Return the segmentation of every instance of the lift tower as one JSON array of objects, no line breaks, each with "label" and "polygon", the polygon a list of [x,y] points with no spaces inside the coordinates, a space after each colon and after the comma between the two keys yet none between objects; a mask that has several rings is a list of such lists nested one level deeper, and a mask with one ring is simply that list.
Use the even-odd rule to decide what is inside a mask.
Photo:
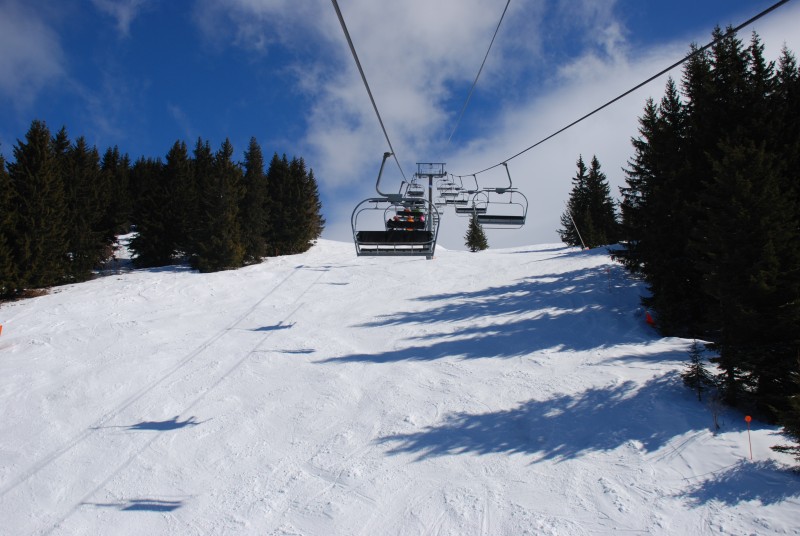
[{"label": "lift tower", "polygon": [[[434,206],[433,201],[433,180],[446,176],[445,163],[417,163],[418,168],[414,176],[421,179],[428,178],[428,195],[429,207]],[[438,225],[438,221],[433,220],[439,217],[438,211],[434,210],[432,214],[429,208],[429,212],[427,218],[429,225]],[[431,260],[433,256],[430,255],[425,258]]]}]

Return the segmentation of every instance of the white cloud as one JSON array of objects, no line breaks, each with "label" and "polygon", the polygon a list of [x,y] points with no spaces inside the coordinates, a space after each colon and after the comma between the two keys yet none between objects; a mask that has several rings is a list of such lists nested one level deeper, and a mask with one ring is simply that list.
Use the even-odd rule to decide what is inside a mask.
[{"label": "white cloud", "polygon": [[244,49],[267,53],[271,47],[277,44],[292,42],[300,46],[303,35],[313,26],[313,22],[318,16],[318,10],[322,7],[329,7],[320,0],[299,2],[295,0],[198,0],[194,8],[193,15],[195,21],[209,42],[222,46],[234,45]]},{"label": "white cloud", "polygon": [[[376,2],[372,0],[341,0],[342,12],[390,137],[407,175],[413,173],[416,161],[446,161],[450,172],[466,174],[494,165],[561,128],[681,58],[688,50],[687,35],[676,36],[676,41],[632,49],[627,42],[628,31],[615,15],[616,2],[573,0],[552,4],[541,2],[512,2],[477,89],[483,108],[468,108],[466,119],[482,126],[481,136],[471,139],[457,135],[449,148],[445,143],[506,3],[501,0],[406,0],[402,2]],[[303,151],[332,206],[326,208],[327,238],[350,240],[348,206],[374,194],[374,181],[386,143],[329,1],[293,2],[286,0],[225,0],[201,2],[198,20],[226,20],[232,27],[225,35],[234,44],[267,51],[273,45],[314,51],[294,66],[298,87],[314,103],[306,113],[307,134]],[[622,169],[631,155],[630,139],[637,134],[637,120],[648,96],[662,97],[666,75],[569,130],[509,163],[514,182],[529,198],[528,224],[520,231],[489,231],[491,246],[559,241],[555,231],[570,189],[578,155],[598,157],[616,195],[624,180]],[[791,43],[800,8],[791,4],[755,27],[767,45],[767,59],[775,59],[784,42],[797,52],[797,42]],[[440,238],[445,247],[461,249],[467,222],[446,211]],[[578,40],[567,62],[553,61],[553,40]],[[482,181],[505,181],[502,167],[480,177]],[[710,28],[688,38],[704,44],[710,36]],[[399,172],[388,164],[386,177],[399,183]],[[353,192],[362,191],[360,199],[340,198]],[[671,75],[680,80],[680,68]]]},{"label": "white cloud", "polygon": [[116,19],[118,30],[123,37],[129,36],[130,30],[130,25],[143,8],[150,0],[92,0],[92,2],[98,10]]},{"label": "white cloud", "polygon": [[170,115],[178,126],[183,134],[184,139],[190,140],[194,140],[198,138],[196,129],[193,127],[190,119],[184,110],[178,105],[169,103],[171,104],[167,104],[167,110]]},{"label": "white cloud", "polygon": [[[364,0],[356,0],[341,7],[344,17],[390,138],[407,174],[413,172],[413,165],[419,158],[426,159],[440,153],[456,115],[479,66],[503,8],[501,3],[476,0],[429,3],[425,0],[412,0],[401,3],[377,3]],[[317,104],[309,122],[309,142],[313,151],[318,131],[331,121],[330,111],[344,109],[352,111],[363,126],[362,157],[350,165],[358,169],[375,168],[387,146],[336,18],[330,16],[320,28],[335,56],[327,60],[337,67],[328,70],[326,79],[317,84]],[[499,70],[502,56],[498,54],[483,77],[489,79],[493,70]],[[334,185],[348,179],[343,176],[327,176]]]},{"label": "white cloud", "polygon": [[0,89],[18,109],[25,109],[31,105],[42,88],[57,81],[64,75],[62,48],[57,34],[38,16],[36,11],[21,3],[13,1],[4,1],[0,5]]}]

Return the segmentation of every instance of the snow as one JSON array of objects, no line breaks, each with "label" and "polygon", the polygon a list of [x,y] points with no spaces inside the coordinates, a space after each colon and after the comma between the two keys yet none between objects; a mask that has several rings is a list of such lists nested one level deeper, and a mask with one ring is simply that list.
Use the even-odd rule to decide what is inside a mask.
[{"label": "snow", "polygon": [[602,250],[581,251],[555,244],[471,253],[438,249],[436,258],[356,258],[352,244],[321,240],[308,252],[233,271],[201,275],[183,267],[131,271],[123,258],[114,270],[87,283],[53,289],[48,295],[0,306],[0,535],[187,534],[360,535],[391,534],[485,535],[682,534],[800,534],[800,477],[790,469],[793,460],[768,448],[785,440],[774,426],[751,422],[752,462],[744,415],[723,408],[720,431],[714,431],[711,409],[680,382],[691,340],[659,337],[645,322],[638,298],[644,289]]}]

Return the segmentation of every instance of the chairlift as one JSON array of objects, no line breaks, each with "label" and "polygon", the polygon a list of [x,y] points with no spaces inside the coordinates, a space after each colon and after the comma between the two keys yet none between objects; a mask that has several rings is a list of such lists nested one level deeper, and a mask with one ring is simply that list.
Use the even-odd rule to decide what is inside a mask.
[{"label": "chairlift", "polygon": [[467,215],[471,216],[472,214],[481,215],[485,214],[487,210],[485,206],[480,206],[473,205],[469,206],[461,207],[456,207],[455,210],[456,214],[461,215]]},{"label": "chairlift", "polygon": [[476,208],[481,207],[485,209],[481,213],[475,212],[478,223],[490,229],[498,229],[521,228],[525,223],[528,206],[527,198],[517,189],[513,186],[507,163],[501,163],[505,168],[509,181],[509,187],[483,188],[476,195],[473,204]]},{"label": "chairlift", "polygon": [[449,178],[443,178],[437,181],[436,188],[441,198],[442,197],[452,197],[457,195],[462,189],[454,180],[448,177]]},{"label": "chairlift", "polygon": [[481,192],[477,192],[470,196],[465,204],[461,204],[455,207],[455,213],[461,217],[486,214],[488,204],[485,199],[485,195]]},{"label": "chairlift", "polygon": [[[433,203],[423,197],[411,197],[407,188],[405,193],[385,194],[379,189],[381,177],[386,159],[392,155],[388,152],[384,154],[375,189],[381,197],[365,199],[356,206],[351,216],[351,224],[357,256],[424,256],[430,259],[434,254],[438,231],[439,214]],[[363,228],[372,225],[371,230]]]},{"label": "chairlift", "polygon": [[471,204],[473,197],[475,192],[472,192],[464,189],[462,184],[459,188],[456,196],[451,198],[446,199],[446,203],[454,206],[457,208],[461,207],[465,207]]},{"label": "chairlift", "polygon": [[408,184],[406,191],[406,196],[413,198],[420,198],[425,196],[425,190],[423,185],[415,181],[417,180],[412,180],[412,182]]}]

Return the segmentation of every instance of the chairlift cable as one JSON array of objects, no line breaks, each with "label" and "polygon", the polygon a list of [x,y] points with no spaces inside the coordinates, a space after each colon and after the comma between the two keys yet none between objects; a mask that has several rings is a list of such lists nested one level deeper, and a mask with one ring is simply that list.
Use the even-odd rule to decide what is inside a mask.
[{"label": "chairlift cable", "polygon": [[458,127],[470,100],[479,78],[484,67],[503,20],[509,6],[511,0],[508,0],[496,28],[482,63],[481,64],[477,74],[464,103],[451,133],[446,142],[449,144],[454,134]]},{"label": "chairlift cable", "polygon": [[332,0],[333,5],[354,60],[356,64],[380,125],[385,137],[390,150],[404,180],[406,180],[406,177],[394,150],[370,88],[350,35],[338,4],[337,0]]},{"label": "chairlift cable", "polygon": [[790,1],[791,0],[781,0],[738,26],[727,31],[720,37],[697,49],[678,61],[667,67],[651,77],[590,112],[530,146],[503,161],[469,175],[475,175],[480,174],[498,167],[538,146],[579,123],[616,102],[649,83],[695,56],[703,52],[729,36],[736,33],[740,30],[756,21]]}]

